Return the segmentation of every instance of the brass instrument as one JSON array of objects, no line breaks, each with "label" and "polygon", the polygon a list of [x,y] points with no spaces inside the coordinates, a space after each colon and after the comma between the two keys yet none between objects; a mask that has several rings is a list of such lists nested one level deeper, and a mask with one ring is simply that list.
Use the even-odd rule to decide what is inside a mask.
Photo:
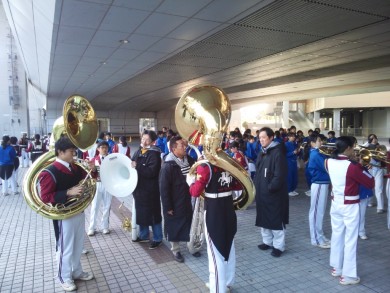
[{"label": "brass instrument", "polygon": [[[82,180],[80,183],[83,187],[83,192],[79,197],[70,199],[66,204],[58,204],[54,206],[50,204],[46,204],[41,200],[39,192],[39,184],[38,179],[40,172],[53,162],[56,158],[54,148],[55,143],[62,135],[67,135],[72,142],[80,149],[85,150],[94,145],[97,138],[98,128],[96,115],[91,105],[87,99],[78,95],[74,95],[67,98],[63,107],[63,116],[57,119],[54,123],[49,151],[41,156],[34,162],[25,175],[23,183],[23,193],[27,204],[35,211],[39,214],[49,219],[62,220],[73,216],[85,210],[92,201],[96,191],[96,184],[95,180],[90,178]],[[75,163],[88,172],[87,167],[81,163],[77,162]]]},{"label": "brass instrument", "polygon": [[322,146],[318,148],[320,153],[326,156],[331,156],[334,151],[336,148],[335,144],[333,143],[329,143],[325,144],[321,145]]},{"label": "brass instrument", "polygon": [[[253,202],[255,195],[255,188],[253,183],[246,170],[237,162],[226,154],[221,148],[222,139],[230,121],[231,111],[231,107],[230,102],[226,94],[220,89],[214,86],[208,85],[196,86],[190,89],[182,96],[177,105],[175,111],[175,124],[180,135],[194,145],[194,141],[198,141],[203,144],[204,155],[208,162],[221,168],[231,173],[233,177],[240,181],[244,188],[242,193],[234,202],[235,209],[245,209]],[[190,174],[195,174],[197,166],[207,161],[201,160],[194,164],[190,170]]]},{"label": "brass instrument", "polygon": [[383,162],[390,165],[390,161],[387,161],[387,150],[386,146],[382,145],[378,145],[375,149],[370,149],[364,146],[359,145],[359,146],[354,149],[355,153],[356,156],[363,160],[363,165],[368,166],[366,165],[370,165],[371,158],[377,161]]}]

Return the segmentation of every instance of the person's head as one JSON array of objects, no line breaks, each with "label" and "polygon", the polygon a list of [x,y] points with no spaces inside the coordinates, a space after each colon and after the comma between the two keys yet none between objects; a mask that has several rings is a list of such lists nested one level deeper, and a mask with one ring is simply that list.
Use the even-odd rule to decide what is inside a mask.
[{"label": "person's head", "polygon": [[98,143],[97,150],[98,150],[100,155],[102,156],[106,156],[108,154],[109,146],[108,142],[106,141],[102,141]]},{"label": "person's head", "polygon": [[158,131],[157,132],[158,137],[162,138],[164,136],[164,132],[160,130]]},{"label": "person's head", "polygon": [[40,140],[40,134],[35,134],[34,137],[35,140],[38,141]]},{"label": "person's head", "polygon": [[353,137],[349,136],[341,136],[336,139],[336,144],[335,142],[336,149],[334,153],[334,156],[336,156],[340,154],[342,154],[348,157],[349,157],[353,156],[354,152],[355,139]]},{"label": "person's head", "polygon": [[17,144],[17,137],[13,136],[11,137],[10,138],[10,144],[15,145]]},{"label": "person's head", "polygon": [[10,137],[8,135],[4,135],[2,138],[1,146],[2,146],[4,150],[8,144],[9,146],[10,141]]},{"label": "person's head", "polygon": [[312,148],[318,148],[322,145],[322,141],[320,135],[316,134],[311,134],[308,138],[308,142]]},{"label": "person's head", "polygon": [[178,136],[174,136],[169,140],[169,144],[171,152],[177,157],[181,159],[185,157],[186,153],[186,147],[187,145],[186,141],[181,138],[183,137]]},{"label": "person's head", "polygon": [[262,147],[265,148],[269,146],[273,140],[274,138],[274,132],[271,128],[267,127],[264,127],[260,129],[259,136],[259,140]]},{"label": "person's head", "polygon": [[297,132],[297,136],[303,137],[303,131],[299,130]]},{"label": "person's head", "polygon": [[119,142],[123,145],[122,146],[126,147],[127,145],[127,141],[126,136],[122,136],[119,138]]},{"label": "person's head", "polygon": [[105,134],[105,138],[108,142],[109,139],[110,141],[112,136],[110,132],[106,132]]},{"label": "person's head", "polygon": [[27,133],[22,133],[22,138],[27,138]]},{"label": "person's head", "polygon": [[330,138],[334,138],[335,136],[335,132],[333,131],[329,131],[328,134],[329,139]]},{"label": "person's head", "polygon": [[290,142],[294,142],[296,140],[296,136],[295,132],[289,132],[288,135],[288,139]]},{"label": "person's head", "polygon": [[175,136],[175,132],[171,129],[170,128],[167,132],[167,137],[170,138],[173,136]]},{"label": "person's head", "polygon": [[100,132],[98,138],[99,140],[103,140],[105,136],[105,133],[104,132]]},{"label": "person's head", "polygon": [[316,127],[318,128],[315,128],[315,131],[319,132],[317,133],[321,133],[321,132],[320,128]]},{"label": "person's head", "polygon": [[275,138],[280,138],[280,131],[278,130],[276,130],[274,134],[275,136]]},{"label": "person's head", "polygon": [[368,143],[376,145],[378,143],[378,139],[376,135],[374,134],[370,134],[368,137]]},{"label": "person's head", "polygon": [[313,130],[311,129],[308,130],[308,135],[310,136],[313,132]]},{"label": "person's head", "polygon": [[296,133],[296,126],[292,125],[290,128],[290,132]]},{"label": "person's head", "polygon": [[283,128],[279,128],[279,130],[280,134],[281,134],[285,133],[285,129]]},{"label": "person's head", "polygon": [[237,153],[239,149],[239,143],[237,141],[233,141],[229,146],[231,152],[233,153]]},{"label": "person's head", "polygon": [[234,139],[236,136],[236,132],[234,131],[230,131],[229,133],[229,137],[230,139]]},{"label": "person's head", "polygon": [[141,140],[141,146],[145,148],[148,147],[149,147],[154,143],[157,138],[157,134],[154,131],[150,130],[145,130],[142,135]]},{"label": "person's head", "polygon": [[60,159],[66,162],[71,163],[72,163],[76,154],[77,149],[76,147],[71,141],[68,137],[61,137],[55,144],[55,155]]},{"label": "person's head", "polygon": [[165,134],[168,130],[168,128],[164,126],[163,125],[162,130],[163,134]]},{"label": "person's head", "polygon": [[248,141],[249,143],[253,143],[255,140],[254,136],[253,135],[249,135],[248,137]]}]

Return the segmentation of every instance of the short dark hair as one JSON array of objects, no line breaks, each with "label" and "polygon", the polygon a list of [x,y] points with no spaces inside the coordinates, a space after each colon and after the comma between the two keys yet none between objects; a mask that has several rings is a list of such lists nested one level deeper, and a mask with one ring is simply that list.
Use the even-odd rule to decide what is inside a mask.
[{"label": "short dark hair", "polygon": [[100,146],[105,146],[109,147],[109,145],[107,141],[100,141],[98,144],[97,148],[102,147]]},{"label": "short dark hair", "polygon": [[377,139],[377,136],[374,134],[369,134],[368,137],[368,142],[371,143],[372,143],[373,139]]},{"label": "short dark hair", "polygon": [[239,142],[235,141],[233,141],[229,146],[229,148],[239,148]]},{"label": "short dark hair", "polygon": [[35,134],[34,137],[35,140],[40,140],[40,134]]},{"label": "short dark hair", "polygon": [[332,135],[335,136],[335,131],[330,131],[329,130],[328,135]]},{"label": "short dark hair", "polygon": [[335,144],[336,148],[334,152],[332,153],[332,157],[337,157],[339,153],[340,154],[344,153],[345,150],[349,147],[354,147],[355,141],[355,140],[353,137],[349,136],[341,136],[336,139],[336,143]]},{"label": "short dark hair", "polygon": [[69,149],[77,149],[77,148],[68,137],[64,136],[59,139],[58,140],[55,144],[55,155],[58,156],[60,151],[64,152]]},{"label": "short dark hair", "polygon": [[[260,132],[264,132],[262,131],[266,132],[266,133],[269,138],[274,137],[274,131],[269,127],[264,127],[260,129]],[[280,129],[282,129],[281,127]]]},{"label": "short dark hair", "polygon": [[171,137],[170,141],[169,139],[169,143],[170,151],[171,151],[175,148],[177,147],[177,141],[182,140],[182,137],[178,135],[176,136]]},{"label": "short dark hair", "polygon": [[157,136],[156,132],[155,132],[152,130],[145,130],[143,133],[143,135],[149,135],[150,138],[152,142],[156,141],[157,140]]},{"label": "short dark hair", "polygon": [[112,136],[110,132],[106,132],[105,134],[106,136],[110,136],[111,137]]},{"label": "short dark hair", "polygon": [[11,137],[10,138],[10,143],[15,145],[16,144],[18,140],[17,137],[13,136]]},{"label": "short dark hair", "polygon": [[289,132],[288,135],[288,137],[295,137],[296,139],[296,134],[293,132]]}]

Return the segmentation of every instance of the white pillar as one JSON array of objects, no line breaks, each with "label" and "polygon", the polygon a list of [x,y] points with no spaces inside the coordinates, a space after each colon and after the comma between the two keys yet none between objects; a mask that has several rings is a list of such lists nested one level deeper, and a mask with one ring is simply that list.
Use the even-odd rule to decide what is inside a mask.
[{"label": "white pillar", "polygon": [[319,128],[320,126],[320,113],[319,111],[315,111],[313,114],[313,123],[315,128]]},{"label": "white pillar", "polygon": [[335,131],[335,137],[339,137],[340,136],[341,124],[341,110],[339,109],[334,109],[333,112],[333,131]]},{"label": "white pillar", "polygon": [[290,123],[289,122],[289,101],[283,101],[283,105],[282,116],[283,118],[282,123],[282,127],[287,129],[288,128]]}]

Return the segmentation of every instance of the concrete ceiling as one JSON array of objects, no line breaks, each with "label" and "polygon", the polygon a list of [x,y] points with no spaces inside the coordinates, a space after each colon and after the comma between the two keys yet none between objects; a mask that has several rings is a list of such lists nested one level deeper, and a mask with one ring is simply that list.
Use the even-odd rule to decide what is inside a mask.
[{"label": "concrete ceiling", "polygon": [[2,0],[12,30],[17,41],[30,83],[48,96],[48,111],[60,111],[66,97],[75,93],[86,95],[96,110],[156,111],[174,106],[179,98],[189,87],[198,84],[213,84],[221,87],[228,93],[233,104],[261,101],[299,99],[384,91],[390,91],[390,0],[247,0],[243,1],[231,0],[60,0],[54,1],[32,0]]}]

